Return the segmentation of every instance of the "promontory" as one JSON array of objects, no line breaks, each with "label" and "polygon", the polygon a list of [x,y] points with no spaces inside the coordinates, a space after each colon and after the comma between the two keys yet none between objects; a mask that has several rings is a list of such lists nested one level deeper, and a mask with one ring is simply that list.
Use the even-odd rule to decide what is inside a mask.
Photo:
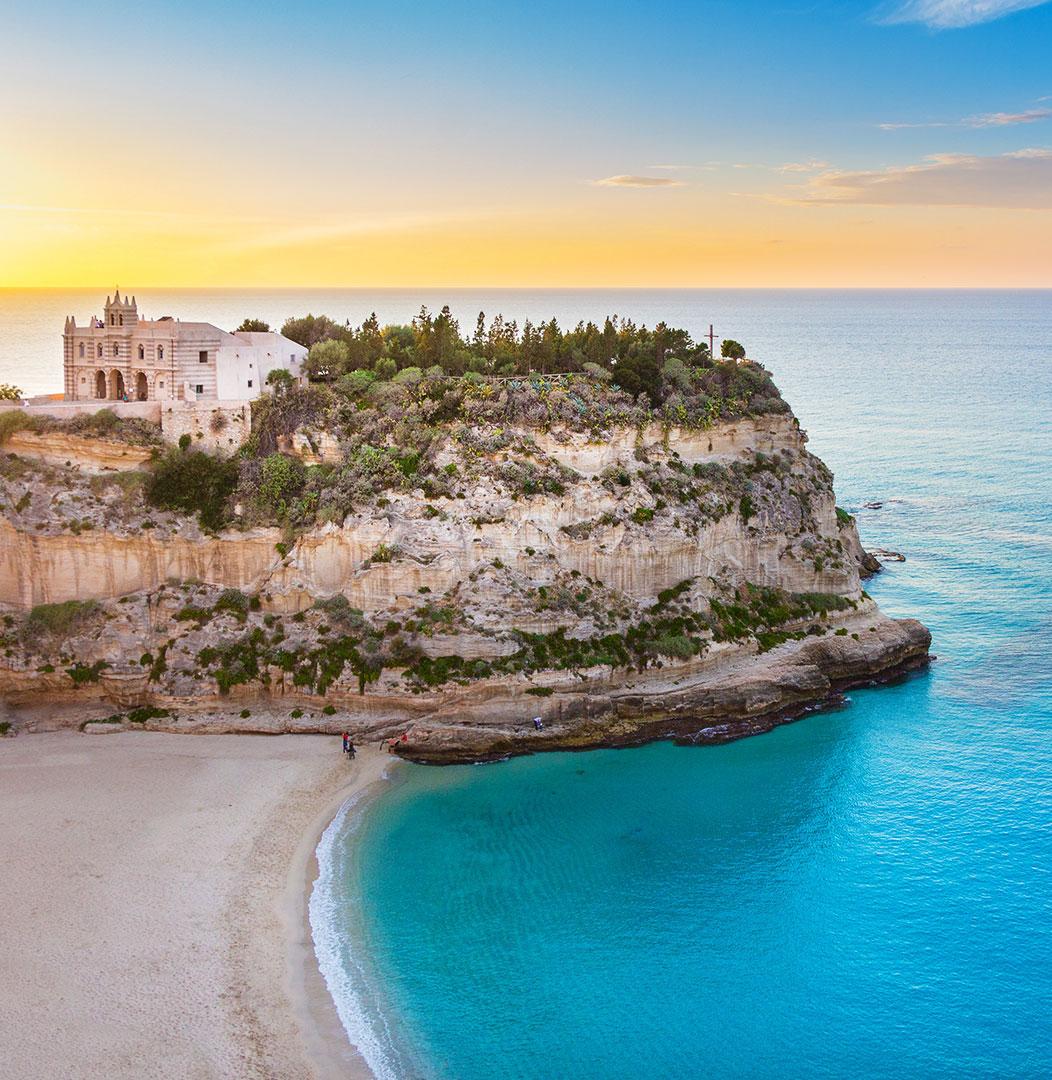
[{"label": "promontory", "polygon": [[347,326],[295,319],[282,332],[310,349],[302,380],[278,370],[255,401],[202,408],[176,442],[158,423],[123,415],[117,405],[63,419],[28,407],[0,412],[0,694],[5,732],[77,725],[95,732],[135,727],[176,732],[350,732],[358,741],[387,739],[402,756],[433,762],[477,760],[546,749],[625,745],[667,735],[703,743],[757,732],[836,699],[845,688],[891,679],[927,662],[930,634],[918,621],[887,618],[861,587],[877,564],[862,550],[853,516],[836,506],[831,473],[806,447],[807,437],[766,370],[736,348],[718,359],[683,332],[614,320],[570,330],[480,321],[475,338],[463,337],[451,318],[424,313],[409,327]]}]

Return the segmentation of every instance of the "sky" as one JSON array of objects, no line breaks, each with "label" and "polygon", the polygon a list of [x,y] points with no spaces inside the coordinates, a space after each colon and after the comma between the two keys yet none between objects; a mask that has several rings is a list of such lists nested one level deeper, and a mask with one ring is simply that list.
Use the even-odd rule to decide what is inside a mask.
[{"label": "sky", "polygon": [[1052,3],[1035,0],[934,0],[651,2],[353,2],[184,1],[97,5],[72,0],[0,1],[0,287],[130,284],[149,286],[1052,287]]}]

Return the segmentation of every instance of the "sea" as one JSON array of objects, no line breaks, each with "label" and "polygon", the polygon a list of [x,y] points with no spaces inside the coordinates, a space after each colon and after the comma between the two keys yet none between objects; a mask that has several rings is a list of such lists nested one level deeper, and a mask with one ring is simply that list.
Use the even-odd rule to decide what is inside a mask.
[{"label": "sea", "polygon": [[[889,687],[851,692],[848,705],[727,746],[694,748],[658,743],[638,749],[538,755],[485,766],[401,767],[378,799],[344,807],[323,836],[310,914],[319,962],[347,1032],[379,1078],[661,1080],[665,1078],[1052,1077],[1052,291],[187,291],[141,290],[139,310],[236,326],[246,315],[279,322],[308,311],[359,322],[372,311],[387,322],[448,303],[468,328],[479,312],[569,324],[610,314],[738,339],[769,369],[810,436],[810,448],[834,470],[839,503],[857,516],[863,543],[904,553],[866,586],[887,614],[919,618],[931,628],[936,661],[927,673]],[[62,319],[100,311],[105,291],[0,291],[0,378],[35,393],[60,389]]]}]

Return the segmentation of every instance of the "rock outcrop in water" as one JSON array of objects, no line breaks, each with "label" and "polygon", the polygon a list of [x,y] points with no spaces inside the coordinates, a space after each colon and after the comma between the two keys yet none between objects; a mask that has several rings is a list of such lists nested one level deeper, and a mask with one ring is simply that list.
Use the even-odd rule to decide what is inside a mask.
[{"label": "rock outcrop in water", "polygon": [[[435,423],[425,451],[412,460],[392,443],[374,447],[325,416],[306,421],[293,410],[272,460],[286,460],[333,492],[342,461],[356,462],[350,510],[337,519],[270,528],[231,495],[230,526],[211,532],[186,513],[147,504],[146,450],[135,447],[127,470],[119,445],[80,447],[65,433],[25,435],[0,462],[0,601],[5,607],[0,696],[22,724],[100,721],[175,731],[340,731],[394,739],[396,752],[425,761],[474,760],[542,749],[628,744],[666,735],[706,742],[754,733],[836,699],[845,688],[894,677],[926,661],[931,636],[918,622],[884,617],[860,586],[875,564],[861,547],[853,519],[835,505],[830,472],[811,454],[797,422],[778,398],[772,407],[686,426],[654,422],[523,422],[512,408]],[[375,475],[393,459],[392,481],[361,487],[364,450],[378,456]]]}]

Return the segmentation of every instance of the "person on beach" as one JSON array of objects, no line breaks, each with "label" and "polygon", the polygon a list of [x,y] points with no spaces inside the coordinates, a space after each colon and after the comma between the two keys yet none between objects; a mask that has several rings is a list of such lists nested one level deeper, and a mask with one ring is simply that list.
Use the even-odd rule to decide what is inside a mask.
[{"label": "person on beach", "polygon": [[356,753],[355,748],[353,742],[348,735],[346,746],[346,751],[348,755],[351,759],[355,759]]},{"label": "person on beach", "polygon": [[342,735],[342,749],[344,754],[347,754],[349,749],[350,743],[350,738],[349,733],[345,731]]}]

